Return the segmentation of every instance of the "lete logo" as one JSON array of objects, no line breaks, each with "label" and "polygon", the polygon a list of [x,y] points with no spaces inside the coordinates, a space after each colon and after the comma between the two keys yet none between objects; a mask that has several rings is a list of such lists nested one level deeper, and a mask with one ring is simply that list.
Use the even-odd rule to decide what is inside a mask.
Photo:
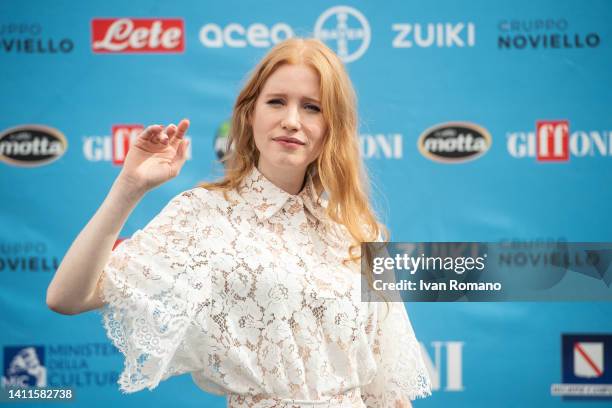
[{"label": "lete logo", "polygon": [[181,53],[185,50],[184,29],[183,19],[160,19],[110,18],[92,20],[92,47],[94,53]]}]

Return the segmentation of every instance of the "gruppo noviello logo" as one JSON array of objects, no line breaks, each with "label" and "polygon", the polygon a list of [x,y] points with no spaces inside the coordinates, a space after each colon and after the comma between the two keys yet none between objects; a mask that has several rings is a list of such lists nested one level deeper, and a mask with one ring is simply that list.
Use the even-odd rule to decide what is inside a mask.
[{"label": "gruppo noviello logo", "polygon": [[562,383],[551,385],[551,395],[556,396],[585,399],[607,399],[612,400],[612,334],[562,334]]},{"label": "gruppo noviello logo", "polygon": [[40,346],[31,345],[29,346],[22,346],[14,347],[8,346],[4,348],[4,361],[2,380],[2,387],[43,387],[47,386],[47,369],[45,366],[45,353],[44,347]]}]

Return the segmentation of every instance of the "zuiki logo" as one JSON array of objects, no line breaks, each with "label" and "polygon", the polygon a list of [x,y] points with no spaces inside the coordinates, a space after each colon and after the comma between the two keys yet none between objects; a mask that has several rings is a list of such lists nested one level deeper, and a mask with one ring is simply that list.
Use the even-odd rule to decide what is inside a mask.
[{"label": "zuiki logo", "polygon": [[433,126],[422,133],[417,142],[418,148],[422,155],[431,160],[447,164],[464,162],[477,159],[488,151],[492,142],[492,138],[489,132],[484,128],[478,125],[467,122],[448,122]]},{"label": "zuiki logo", "polygon": [[[128,152],[130,145],[134,140],[143,130],[144,126],[140,124],[121,124],[112,126],[112,135],[92,136],[85,136],[83,139],[83,155],[89,161],[97,162],[98,161],[111,161],[116,165],[122,165]],[[190,141],[187,151],[187,160],[191,160],[191,138],[185,134],[184,138]]]},{"label": "zuiki logo", "polygon": [[515,158],[533,157],[539,162],[568,162],[571,157],[582,158],[599,156],[604,157],[612,157],[612,139],[610,130],[594,131],[579,130],[570,132],[570,124],[568,120],[544,120],[536,122],[536,132],[520,131],[507,132],[507,149],[510,155]]},{"label": "zuiki logo", "polygon": [[425,48],[434,47],[438,48],[469,47],[474,47],[476,42],[475,23],[467,22],[469,23],[429,23],[425,24],[417,23],[396,23],[392,24],[392,29],[395,33],[392,43],[392,48]]},{"label": "zuiki logo", "polygon": [[0,160],[8,164],[20,167],[32,167],[46,165],[58,159],[64,154],[67,149],[68,145],[66,138],[59,130],[47,126],[39,125],[22,125],[5,130],[0,135]]},{"label": "zuiki logo", "polygon": [[185,50],[184,24],[182,19],[157,18],[102,18],[92,20],[91,24],[92,34],[92,49],[94,53],[181,53]]},{"label": "zuiki logo", "polygon": [[[354,8],[346,6],[337,6],[326,10],[317,18],[313,30],[314,36],[324,42],[337,53],[340,58],[347,64],[360,58],[365,53],[369,46],[371,38],[371,31],[368,21],[362,13]],[[233,22],[223,26],[213,23],[207,23],[200,28],[199,37],[201,44],[208,48],[218,48],[222,47],[239,48],[251,47],[262,48],[270,47],[281,41],[294,36],[294,29],[288,24],[284,22],[279,22],[270,26],[259,23],[254,23],[246,26],[239,23]]]},{"label": "zuiki logo", "polygon": [[4,367],[2,379],[2,387],[47,387],[47,369],[45,366],[45,349],[41,346],[24,346],[16,347],[6,346],[4,349]]},{"label": "zuiki logo", "polygon": [[612,400],[612,334],[562,334],[562,383],[551,385],[551,395],[556,396],[602,400]]}]

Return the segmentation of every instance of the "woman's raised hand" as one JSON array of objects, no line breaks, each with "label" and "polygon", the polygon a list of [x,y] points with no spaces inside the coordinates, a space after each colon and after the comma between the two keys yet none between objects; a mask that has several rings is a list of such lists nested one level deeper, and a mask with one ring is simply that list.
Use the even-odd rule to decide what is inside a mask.
[{"label": "woman's raised hand", "polygon": [[143,194],[178,175],[187,157],[188,142],[184,137],[189,127],[188,119],[182,119],[178,126],[171,124],[165,128],[160,125],[149,126],[137,136],[136,140],[131,143],[120,174],[119,178],[130,186],[134,190]]}]

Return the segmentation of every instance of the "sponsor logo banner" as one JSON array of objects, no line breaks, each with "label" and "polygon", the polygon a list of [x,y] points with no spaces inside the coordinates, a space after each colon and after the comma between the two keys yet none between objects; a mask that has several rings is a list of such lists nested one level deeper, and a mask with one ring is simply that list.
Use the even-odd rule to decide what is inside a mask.
[{"label": "sponsor logo banner", "polygon": [[563,334],[561,339],[562,355],[562,383],[551,385],[551,395],[560,396],[566,399],[581,399],[612,400],[612,334]]},{"label": "sponsor logo banner", "polygon": [[0,133],[0,160],[8,164],[19,167],[35,167],[48,164],[60,158],[64,154],[68,147],[68,143],[66,138],[63,133],[56,129],[42,125],[22,125],[5,130]]},{"label": "sponsor logo banner", "polygon": [[92,49],[94,53],[182,53],[185,49],[185,32],[183,19],[157,18],[98,18],[91,21],[92,43]]},{"label": "sponsor logo banner", "polygon": [[424,131],[420,136],[417,142],[418,149],[424,157],[437,162],[447,164],[463,163],[469,161],[477,159],[486,153],[489,149],[492,143],[492,138],[489,132],[481,126],[468,122],[449,122],[436,125]]}]

